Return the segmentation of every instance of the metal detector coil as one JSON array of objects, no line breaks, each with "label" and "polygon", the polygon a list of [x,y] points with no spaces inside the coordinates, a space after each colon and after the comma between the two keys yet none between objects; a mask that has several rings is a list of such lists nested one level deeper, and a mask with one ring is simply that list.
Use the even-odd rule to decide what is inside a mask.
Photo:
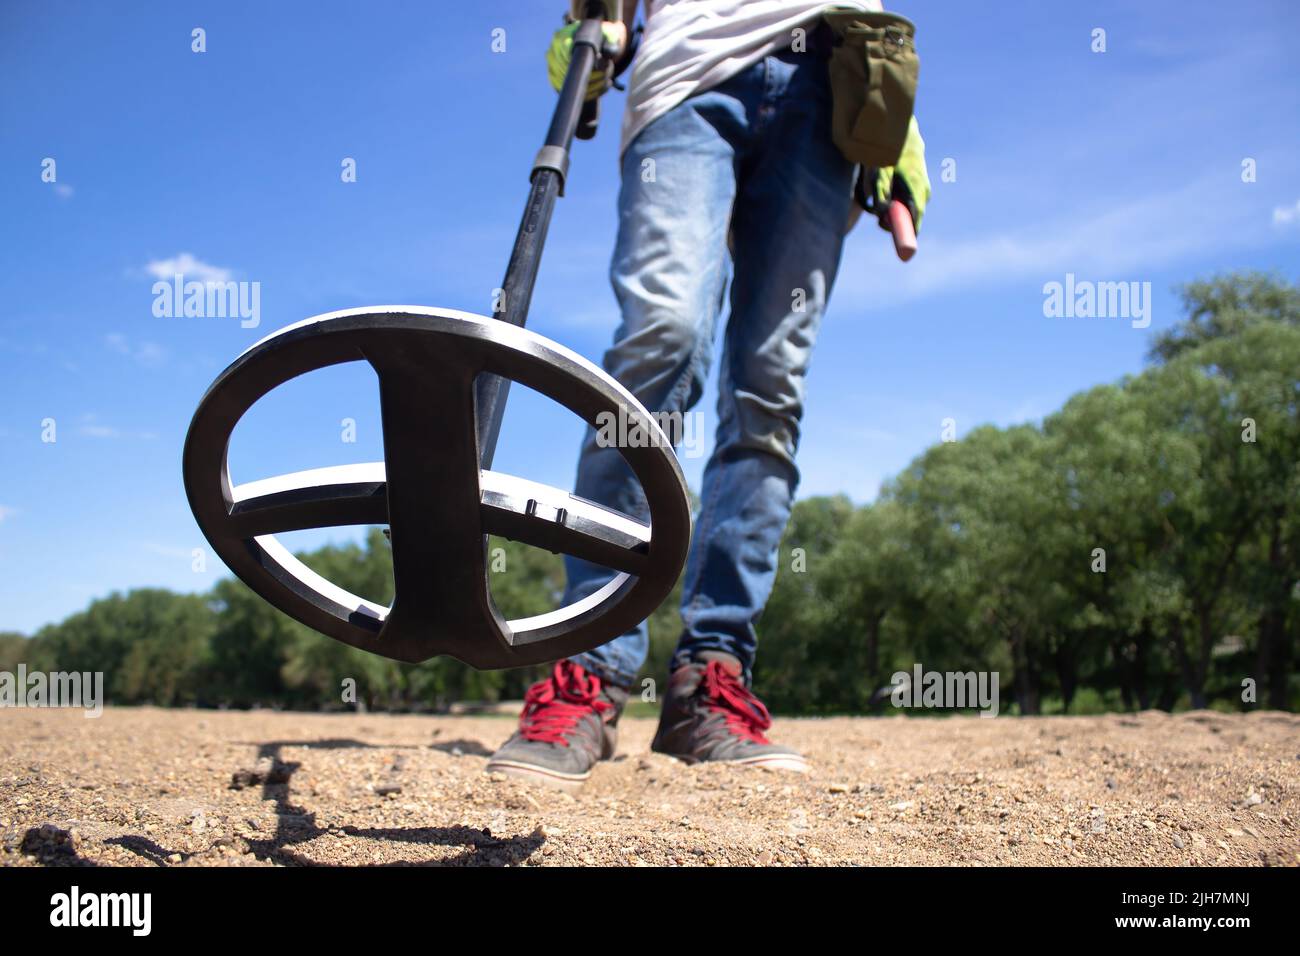
[{"label": "metal detector coil", "polygon": [[[675,454],[652,416],[617,381],[583,358],[534,333],[485,317],[439,309],[395,306],[357,309],[323,315],[281,330],[250,349],[219,376],[200,403],[185,443],[184,474],[189,503],[208,541],[227,566],[264,599],[302,623],[349,645],[409,663],[445,653],[479,668],[510,667],[549,661],[590,649],[634,626],[651,613],[672,589],[685,556],[691,523],[685,485]],[[484,372],[520,382],[566,407],[595,427],[603,414],[614,414],[652,437],[645,446],[620,449],[646,493],[651,519],[649,525],[549,486],[481,468],[474,405],[475,381]],[[379,381],[385,462],[324,468],[234,485],[225,460],[232,430],[248,408],[274,388],[306,372],[350,361],[368,361]],[[537,617],[506,621],[490,599],[486,539],[489,533],[582,558],[619,572],[604,588],[584,600]],[[301,529],[372,524],[390,525],[396,598],[389,609],[361,599],[315,574],[281,545],[274,535]]]},{"label": "metal detector coil", "polygon": [[[561,189],[590,74],[599,57],[603,2],[586,3],[569,68],[530,188],[503,285],[504,309],[492,318],[452,310],[409,306],[368,307],[321,315],[282,329],[247,350],[216,378],[199,404],[184,445],[183,474],[189,502],[202,532],[228,567],[255,592],[287,615],[343,643],[396,660],[415,663],[445,653],[478,668],[503,668],[547,662],[592,649],[639,624],[668,596],[684,563],[691,531],[687,488],[669,439],[631,393],[601,369],[562,346],[523,328],[552,211]],[[274,388],[312,370],[354,361],[368,363],[378,375],[385,461],[324,468],[234,485],[226,457],[232,432],[246,411]],[[609,414],[653,440],[619,450],[646,493],[649,524],[549,486],[490,470],[510,381],[520,382],[571,410],[594,428]],[[507,621],[492,602],[487,561],[487,536],[493,534],[590,561],[616,572],[606,586],[578,602],[538,616]],[[394,564],[394,602],[388,609],[346,591],[310,570],[278,541],[276,534],[302,529],[377,524],[389,526]]]}]

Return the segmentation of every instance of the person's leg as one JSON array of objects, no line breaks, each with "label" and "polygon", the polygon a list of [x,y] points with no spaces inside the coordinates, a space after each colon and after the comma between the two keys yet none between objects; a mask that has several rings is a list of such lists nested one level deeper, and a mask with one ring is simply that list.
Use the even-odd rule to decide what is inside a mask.
[{"label": "person's leg", "polygon": [[[727,263],[726,227],[735,193],[735,147],[746,127],[743,78],[689,100],[648,126],[625,153],[619,207],[619,236],[610,274],[622,311],[622,322],[603,364],[650,412],[685,412],[699,400],[707,370],[714,323],[721,304]],[[617,720],[648,648],[645,625],[588,653],[557,663],[550,677],[529,689],[518,730],[489,760],[485,769],[563,787],[580,786],[597,761],[614,755]],[[645,497],[616,447],[602,447],[589,429],[582,448],[575,494],[647,520]],[[568,558],[566,603],[579,599],[609,581],[612,571]]]},{"label": "person's leg", "polygon": [[[618,239],[609,271],[623,319],[602,365],[650,411],[684,413],[698,402],[709,366],[714,327],[725,286],[727,266],[727,225],[735,194],[736,144],[744,137],[744,73],[737,80],[690,99],[650,124],[632,143],[623,157]],[[645,496],[617,448],[601,446],[594,430],[588,429],[582,446],[575,489],[577,495],[647,521]],[[611,683],[630,686],[648,651],[648,633],[644,622],[630,632],[573,660]],[[607,583],[615,572],[568,556],[565,604],[583,598]]]},{"label": "person's leg", "polygon": [[816,335],[839,264],[844,228],[849,211],[852,168],[830,140],[830,95],[824,60],[787,55],[767,58],[769,113],[740,169],[739,186],[732,222],[734,273],[720,378],[719,421],[716,444],[704,474],[701,506],[684,582],[682,610],[684,631],[672,665],[677,668],[709,651],[720,651],[740,660],[744,682],[748,684],[756,646],[755,625],[774,584],[780,543],[799,477],[794,458],[799,439],[807,372]]}]

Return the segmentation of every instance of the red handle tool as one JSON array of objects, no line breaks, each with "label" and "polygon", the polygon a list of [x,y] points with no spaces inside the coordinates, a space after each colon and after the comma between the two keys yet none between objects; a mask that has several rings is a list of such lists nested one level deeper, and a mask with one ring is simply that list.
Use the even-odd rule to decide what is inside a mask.
[{"label": "red handle tool", "polygon": [[911,259],[917,250],[917,239],[911,215],[906,205],[902,201],[894,200],[890,203],[888,214],[890,228],[897,256],[900,260],[905,262]]}]

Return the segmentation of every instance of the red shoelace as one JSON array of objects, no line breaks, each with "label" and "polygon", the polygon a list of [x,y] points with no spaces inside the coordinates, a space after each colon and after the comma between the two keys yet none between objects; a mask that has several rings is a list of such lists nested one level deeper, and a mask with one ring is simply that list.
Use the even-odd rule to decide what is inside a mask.
[{"label": "red shoelace", "polygon": [[710,702],[708,706],[711,711],[725,716],[727,729],[732,733],[759,744],[771,744],[762,732],[771,726],[770,714],[762,703],[743,683],[738,676],[717,660],[708,661],[703,679],[704,691]]},{"label": "red shoelace", "polygon": [[593,713],[603,713],[613,706],[607,701],[600,698],[601,680],[573,662],[566,660],[556,664],[550,677],[534,684],[526,693],[524,709],[520,719],[520,732],[527,740],[570,746],[565,735],[572,731],[579,720]]}]

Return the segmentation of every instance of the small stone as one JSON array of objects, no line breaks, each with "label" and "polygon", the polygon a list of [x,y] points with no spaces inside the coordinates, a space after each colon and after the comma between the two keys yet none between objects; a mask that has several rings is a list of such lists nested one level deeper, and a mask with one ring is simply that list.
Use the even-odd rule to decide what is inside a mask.
[{"label": "small stone", "polygon": [[174,863],[178,863],[182,862],[182,856],[178,853],[171,853],[167,858],[169,862]]},{"label": "small stone", "polygon": [[1174,834],[1173,839],[1174,846],[1179,849],[1184,849],[1185,843],[1181,836],[1177,834]]},{"label": "small stone", "polygon": [[828,788],[828,792],[832,794],[843,794],[849,792],[849,785],[842,783],[833,783]]}]

